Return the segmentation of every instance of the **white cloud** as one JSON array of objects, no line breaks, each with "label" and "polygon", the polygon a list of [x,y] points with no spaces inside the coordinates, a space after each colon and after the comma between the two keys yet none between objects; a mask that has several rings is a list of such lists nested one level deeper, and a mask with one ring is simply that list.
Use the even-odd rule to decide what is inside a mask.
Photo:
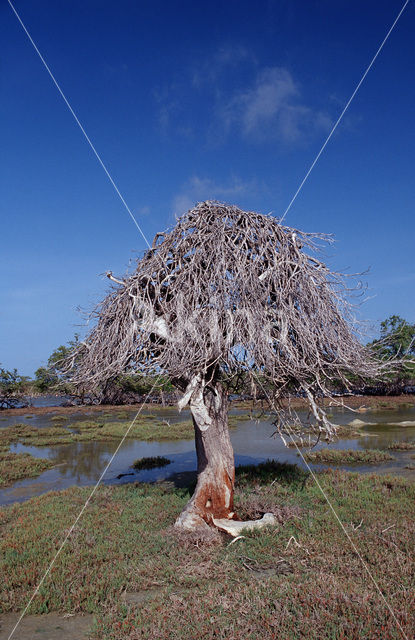
[{"label": "white cloud", "polygon": [[179,193],[173,200],[173,212],[177,217],[184,213],[193,207],[195,203],[195,198],[193,198],[187,193]]},{"label": "white cloud", "polygon": [[201,89],[206,85],[217,83],[220,76],[242,64],[246,65],[255,63],[255,58],[251,51],[242,45],[231,44],[227,44],[218,49],[213,55],[209,56],[202,61],[199,60],[193,69],[192,74],[192,84],[197,89]]},{"label": "white cloud", "polygon": [[232,96],[219,113],[227,130],[233,127],[238,128],[244,136],[261,140],[272,139],[280,139],[286,142],[291,142],[308,135],[319,129],[328,129],[331,122],[327,114],[312,109],[301,103],[300,98],[300,91],[291,74],[288,70],[280,67],[262,69],[257,75],[251,87]]},{"label": "white cloud", "polygon": [[[333,122],[327,113],[316,108],[303,97],[300,84],[288,69],[280,66],[260,67],[252,51],[244,45],[227,44],[202,58],[196,56],[188,69],[182,70],[180,79],[173,78],[170,85],[158,89],[153,93],[158,104],[156,111],[161,132],[201,140],[205,137],[209,145],[221,145],[228,136],[238,135],[253,143],[280,142],[288,145],[300,142],[307,143],[317,134],[328,132]],[[194,113],[199,113],[200,117],[196,118]]]},{"label": "white cloud", "polygon": [[145,217],[149,215],[150,215],[151,211],[150,207],[146,205],[140,207],[136,210],[136,214],[140,217]]},{"label": "white cloud", "polygon": [[155,87],[153,91],[153,97],[157,105],[155,113],[157,114],[158,125],[162,133],[166,133],[181,111],[180,101],[178,98],[178,88],[176,84],[172,83],[173,84]]},{"label": "white cloud", "polygon": [[227,200],[246,195],[258,190],[258,186],[255,180],[245,182],[234,175],[227,184],[219,184],[209,178],[205,177],[193,176],[187,182],[179,193],[173,198],[173,211],[175,215],[180,215],[192,207],[198,202],[206,200]]},{"label": "white cloud", "polygon": [[270,120],[279,113],[287,111],[288,102],[292,97],[297,95],[297,89],[291,76],[287,70],[278,68],[266,69],[260,73],[256,81],[256,86],[246,93],[236,97],[233,102],[241,107],[241,115],[245,132],[249,133],[258,128],[263,121]]},{"label": "white cloud", "polygon": [[218,50],[214,56],[214,61],[217,65],[221,67],[228,66],[233,66],[240,63],[242,61],[254,61],[255,57],[253,56],[252,52],[242,45],[232,45],[228,44],[223,46]]}]

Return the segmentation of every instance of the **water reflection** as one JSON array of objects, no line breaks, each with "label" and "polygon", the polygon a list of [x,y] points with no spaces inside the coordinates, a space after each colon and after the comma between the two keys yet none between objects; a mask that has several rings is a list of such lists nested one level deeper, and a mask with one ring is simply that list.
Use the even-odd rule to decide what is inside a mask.
[{"label": "water reflection", "polygon": [[[115,442],[84,442],[48,447],[30,447],[18,444],[11,447],[11,451],[25,451],[37,457],[46,457],[52,460],[56,466],[34,479],[21,480],[11,487],[0,489],[0,505],[22,500],[52,490],[59,490],[74,485],[92,485],[97,481],[119,443]],[[192,440],[165,442],[143,442],[129,439],[124,442],[104,478],[103,483],[116,484],[138,481],[156,481],[180,475],[196,469],[196,457]],[[362,428],[362,436],[340,440],[330,446],[340,449],[384,449],[396,441],[415,442],[415,407],[400,409],[352,413],[341,408],[332,408],[332,420],[338,424],[345,424],[357,418],[366,424]],[[231,432],[231,439],[234,447],[236,464],[256,463],[272,458],[304,466],[295,449],[285,447],[279,438],[271,437],[276,428],[263,416],[261,421],[243,420]],[[342,468],[364,472],[393,473],[414,477],[415,472],[404,468],[410,463],[415,451],[393,451],[394,460],[373,465],[346,465]],[[131,466],[137,458],[163,455],[171,460],[171,464],[162,468],[135,472]],[[179,415],[174,407],[158,410],[152,414],[171,422],[189,418],[187,413]],[[101,414],[87,415],[87,419],[126,420],[125,410],[120,409],[120,417],[108,414],[104,419],[105,409]],[[86,413],[78,414],[78,419],[85,419]],[[245,412],[233,410],[232,414],[237,415]],[[129,417],[135,415],[134,410],[129,410]],[[40,416],[44,427],[46,416]],[[316,448],[323,448],[326,443],[320,443]],[[306,412],[299,412],[302,417],[306,417]],[[323,465],[312,465],[319,469]],[[76,422],[71,415],[70,422]]]},{"label": "water reflection", "polygon": [[86,479],[92,481],[96,480],[97,471],[103,468],[109,457],[110,453],[105,443],[99,442],[88,442],[86,447],[84,443],[77,443],[73,445],[65,445],[57,447],[51,447],[48,458],[52,460],[58,467],[59,472],[62,476],[74,479],[76,484],[83,483]]},{"label": "water reflection", "polygon": [[[0,436],[1,434],[1,429],[20,423],[26,423],[39,428],[44,428],[56,426],[63,426],[89,420],[104,422],[128,422],[133,420],[137,412],[140,407],[126,408],[121,407],[109,410],[104,408],[100,410],[89,409],[84,407],[79,409],[75,408],[66,413],[57,410],[43,414],[30,413],[30,408],[27,409],[27,413],[20,415],[2,415],[0,412]],[[188,409],[183,410],[180,415],[175,407],[162,407],[156,406],[153,408],[147,408],[141,411],[140,415],[144,417],[150,416],[155,418],[172,424],[190,418],[190,413]],[[236,409],[235,414],[243,412]]]}]

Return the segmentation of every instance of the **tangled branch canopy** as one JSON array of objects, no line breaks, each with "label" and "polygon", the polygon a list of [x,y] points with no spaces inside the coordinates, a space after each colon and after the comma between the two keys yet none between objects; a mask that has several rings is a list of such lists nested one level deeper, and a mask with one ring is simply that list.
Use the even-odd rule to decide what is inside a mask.
[{"label": "tangled branch canopy", "polygon": [[173,229],[156,235],[152,246],[137,263],[135,272],[118,282],[95,311],[97,322],[85,341],[76,375],[77,381],[97,383],[128,370],[149,373],[166,373],[173,379],[189,380],[214,368],[224,377],[252,370],[266,377],[277,390],[293,384],[297,389],[326,391],[330,380],[340,380],[347,386],[347,372],[365,377],[378,375],[379,365],[358,340],[347,298],[348,290],[343,277],[332,271],[316,257],[321,245],[331,240],[327,235],[302,232],[282,225],[274,217],[241,210],[237,207],[210,201],[200,203],[181,217]]}]

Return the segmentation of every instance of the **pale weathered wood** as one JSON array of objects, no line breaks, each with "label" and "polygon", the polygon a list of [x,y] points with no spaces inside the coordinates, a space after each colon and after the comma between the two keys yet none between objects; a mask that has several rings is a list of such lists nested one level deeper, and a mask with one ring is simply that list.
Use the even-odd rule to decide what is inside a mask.
[{"label": "pale weathered wood", "polygon": [[233,537],[237,537],[245,530],[259,529],[268,526],[272,526],[277,524],[277,521],[275,517],[272,513],[265,513],[262,518],[258,520],[240,521],[224,519],[213,518],[213,524],[219,529],[228,533]]},{"label": "pale weathered wood", "polygon": [[330,240],[329,236],[302,232],[282,225],[276,218],[242,210],[235,206],[210,201],[200,203],[181,217],[173,229],[156,236],[152,247],[138,261],[134,272],[121,279],[112,277],[113,289],[95,311],[97,322],[88,336],[67,362],[73,368],[73,382],[98,386],[125,372],[168,376],[183,393],[179,409],[189,404],[193,419],[198,463],[198,481],[194,495],[176,522],[177,526],[193,528],[233,517],[234,463],[227,423],[227,389],[241,376],[250,377],[254,393],[260,376],[259,391],[266,385],[276,408],[275,424],[282,437],[293,432],[300,437],[305,427],[290,407],[284,407],[278,402],[289,391],[301,391],[311,407],[308,431],[330,440],[336,429],[318,402],[318,396],[329,395],[333,379],[349,388],[350,372],[356,376],[375,378],[389,365],[381,362],[361,344],[348,299],[349,289],[343,275],[330,270],[316,255],[321,244]]},{"label": "pale weathered wood", "polygon": [[252,381],[259,372],[276,404],[278,415],[276,424],[282,435],[286,424],[300,428],[293,412],[280,410],[278,401],[288,388],[302,391],[309,401],[313,419],[309,421],[319,437],[331,437],[336,433],[323,408],[316,406],[317,395],[330,395],[331,380],[340,381],[347,389],[350,385],[348,371],[357,376],[377,378],[385,366],[361,344],[348,297],[350,290],[343,275],[330,270],[316,255],[321,244],[332,240],[323,234],[307,233],[281,225],[273,216],[243,211],[235,206],[210,201],[200,203],[181,217],[174,228],[155,237],[153,245],[137,263],[135,271],[122,279],[109,275],[115,287],[96,310],[97,323],[76,354],[73,381],[97,385],[128,370],[155,375],[162,373],[177,382],[183,390],[199,376],[207,376],[214,366],[220,377],[228,381],[246,371],[253,371]]},{"label": "pale weathered wood", "polygon": [[[233,450],[230,440],[228,426],[228,404],[226,391],[220,383],[214,380],[208,385],[202,377],[198,385],[194,386],[193,394],[189,400],[195,432],[195,441],[198,465],[198,478],[195,492],[176,522],[176,526],[184,528],[194,528],[213,521],[213,517],[224,518],[230,518],[234,515],[233,510],[234,483],[235,475]],[[210,420],[207,426],[207,416]]]}]

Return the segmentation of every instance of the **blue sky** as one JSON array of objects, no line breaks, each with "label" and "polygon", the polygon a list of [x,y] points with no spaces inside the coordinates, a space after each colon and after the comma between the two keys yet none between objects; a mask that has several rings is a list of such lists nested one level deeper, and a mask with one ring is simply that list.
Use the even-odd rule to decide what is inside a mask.
[{"label": "blue sky", "polygon": [[[265,213],[282,214],[402,5],[395,1],[235,1],[202,3],[170,0],[146,2],[15,0],[15,6],[117,184],[148,239],[174,223],[175,216],[202,199],[218,199]],[[108,285],[102,274],[109,269],[121,275],[146,247],[7,3],[0,3],[1,243],[0,363],[28,375],[45,362],[54,348],[70,339],[83,321],[76,307],[90,309],[104,294]],[[333,233],[337,243],[327,251],[327,260],[332,267],[355,272],[371,269],[366,277],[370,298],[358,312],[375,330],[381,320],[395,313],[415,323],[414,202],[415,133],[414,124],[414,48],[415,4],[411,1],[286,218],[285,224],[305,230]]]}]

